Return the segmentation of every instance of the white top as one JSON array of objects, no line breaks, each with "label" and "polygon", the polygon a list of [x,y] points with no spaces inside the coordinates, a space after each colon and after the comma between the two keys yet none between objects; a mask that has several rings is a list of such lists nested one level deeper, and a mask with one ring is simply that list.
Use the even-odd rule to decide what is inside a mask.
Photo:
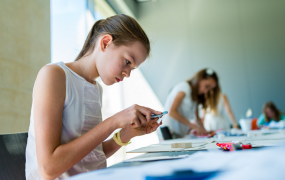
[{"label": "white top", "polygon": [[[195,118],[195,112],[197,104],[197,103],[192,100],[191,95],[191,88],[188,82],[185,81],[175,85],[169,94],[165,103],[165,110],[169,111],[172,105],[174,100],[179,92],[184,92],[185,96],[181,102],[177,110],[180,114],[190,121],[191,119]],[[189,127],[179,122],[170,116],[166,115],[163,120],[163,125],[161,126],[168,126],[169,129],[175,133],[184,136],[186,135],[189,129]]]},{"label": "white top", "polygon": [[[62,119],[62,130],[61,143],[64,144],[69,142],[81,136],[90,130],[101,122],[102,122],[102,116],[101,112],[102,102],[102,88],[97,81],[95,85],[88,82],[82,77],[77,74],[69,68],[62,62],[57,63],[52,63],[60,66],[64,70],[66,78],[66,96],[64,104],[63,114]],[[85,157],[71,168],[56,179],[61,179],[69,177],[73,175],[98,169],[106,167],[106,159],[105,155],[103,151],[102,144],[101,144],[93,150]],[[28,140],[26,150],[26,180],[37,180],[42,179],[41,174],[40,176],[37,160],[36,152],[35,135],[34,124],[33,105],[32,105],[30,121],[30,125],[28,135]]]},{"label": "white top", "polygon": [[220,97],[217,108],[217,115],[212,111],[211,111],[209,107],[206,111],[206,113],[204,119],[204,126],[207,131],[209,131],[214,130],[212,131],[219,130],[226,130],[230,129],[230,125],[229,121],[226,117],[225,113],[224,102],[223,94],[221,94]]}]

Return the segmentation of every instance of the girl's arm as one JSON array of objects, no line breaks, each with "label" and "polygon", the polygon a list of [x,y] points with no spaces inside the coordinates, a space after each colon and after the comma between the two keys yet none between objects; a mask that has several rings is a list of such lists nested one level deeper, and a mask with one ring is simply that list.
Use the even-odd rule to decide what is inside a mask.
[{"label": "girl's arm", "polygon": [[[151,133],[155,131],[162,123],[161,121],[159,125],[156,121],[160,118],[154,118],[156,119],[152,119],[145,125],[143,125],[137,128],[133,128],[129,126],[122,129],[121,128],[120,135],[121,141],[124,143],[128,142],[130,139],[136,136],[140,136],[142,135]],[[106,156],[108,158],[114,154],[115,152],[121,148],[113,139],[111,139],[104,142],[103,143],[103,149]],[[147,108],[147,109],[151,110],[152,109]]]},{"label": "girl's arm", "polygon": [[233,124],[233,128],[238,128],[238,125],[235,118],[232,110],[229,103],[227,96],[224,94],[223,93],[224,107],[225,108],[227,113],[231,120]]},{"label": "girl's arm", "polygon": [[35,132],[36,148],[39,170],[43,179],[54,179],[69,169],[83,158],[101,143],[116,129],[116,125],[111,118],[104,121],[82,136],[66,144],[61,144],[62,120],[62,115],[65,98],[65,73],[61,68],[55,65],[49,65],[42,68],[39,73],[35,85],[33,102],[34,100],[34,105],[33,110],[34,114]]},{"label": "girl's arm", "polygon": [[[140,113],[141,111],[138,106],[133,106],[105,120],[83,135],[66,144],[61,144],[62,120],[62,115],[65,98],[65,73],[58,65],[48,65],[41,69],[37,77],[34,90],[33,106],[35,129],[36,148],[39,170],[43,179],[54,179],[69,169],[78,162],[99,145],[117,128],[123,128],[127,126],[137,127],[150,121],[151,112],[145,112],[145,117]],[[153,111],[152,114],[159,114],[159,112]]]},{"label": "girl's arm", "polygon": [[260,126],[264,125],[265,123],[265,115],[263,114],[261,114],[258,119],[257,121],[257,125]]}]

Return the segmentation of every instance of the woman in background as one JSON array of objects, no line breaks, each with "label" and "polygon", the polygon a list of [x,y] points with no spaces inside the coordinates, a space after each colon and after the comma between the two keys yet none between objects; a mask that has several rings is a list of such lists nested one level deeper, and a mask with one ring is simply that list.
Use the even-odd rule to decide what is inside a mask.
[{"label": "woman in background", "polygon": [[[195,74],[192,78],[187,81],[182,82],[174,86],[167,98],[165,105],[165,109],[169,111],[169,114],[165,116],[163,122],[163,126],[167,126],[175,137],[182,137],[186,135],[190,130],[194,129],[198,135],[208,134],[204,127],[201,119],[198,115],[198,106],[200,105],[206,109],[210,105],[206,102],[213,102],[213,108],[217,104],[220,90],[218,80],[217,74],[211,68],[201,70]],[[195,124],[190,122],[190,119],[194,119],[198,122]],[[208,93],[211,91],[213,93]],[[211,101],[208,100],[211,99]]]},{"label": "woman in background", "polygon": [[275,121],[277,122],[281,120],[285,120],[285,117],[283,113],[279,111],[273,102],[268,102],[264,104],[263,108],[263,112],[259,117],[257,122],[258,126],[269,125],[269,124],[271,121]]},{"label": "woman in background", "polygon": [[218,103],[216,107],[214,105],[216,104],[209,102],[210,105],[213,104],[213,108],[211,108],[211,106],[207,109],[203,109],[204,121],[204,126],[207,131],[226,130],[230,129],[230,124],[228,120],[225,115],[225,113],[226,113],[232,122],[233,126],[233,128],[238,128],[238,126],[232,110],[229,103],[228,99],[226,95],[219,92],[219,99]]}]

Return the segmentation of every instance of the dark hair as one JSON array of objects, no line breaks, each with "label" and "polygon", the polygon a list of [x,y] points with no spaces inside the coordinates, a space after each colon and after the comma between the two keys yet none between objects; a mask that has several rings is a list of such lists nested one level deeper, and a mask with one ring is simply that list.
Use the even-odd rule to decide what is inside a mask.
[{"label": "dark hair", "polygon": [[135,19],[129,16],[122,14],[117,14],[119,15],[112,16],[106,19],[103,19],[96,22],[95,23],[89,33],[87,38],[81,51],[75,60],[75,61],[87,55],[94,49],[97,40],[99,36],[108,34],[112,36],[114,45],[118,46],[122,45],[126,45],[131,43],[135,41],[140,41],[145,47],[147,51],[148,56],[150,52],[150,43],[148,38],[144,31]]},{"label": "dark hair", "polygon": [[[187,81],[189,84],[191,88],[191,97],[193,101],[197,102],[198,106],[200,103],[205,110],[208,106],[209,107],[216,113],[217,113],[217,105],[219,100],[220,94],[220,89],[218,77],[216,73],[212,69],[206,68],[208,69],[203,69],[199,71],[191,78]],[[202,79],[207,79],[209,78],[213,78],[215,80],[216,84],[215,88],[210,91],[206,94],[199,95],[199,85]]]},{"label": "dark hair", "polygon": [[278,110],[274,103],[270,101],[271,102],[266,102],[263,107],[263,112],[265,116],[265,122],[269,122],[270,120],[271,119],[267,116],[266,112],[266,108],[267,108],[271,109],[274,113],[274,118],[272,118],[276,121],[279,121],[280,119],[281,112]]}]

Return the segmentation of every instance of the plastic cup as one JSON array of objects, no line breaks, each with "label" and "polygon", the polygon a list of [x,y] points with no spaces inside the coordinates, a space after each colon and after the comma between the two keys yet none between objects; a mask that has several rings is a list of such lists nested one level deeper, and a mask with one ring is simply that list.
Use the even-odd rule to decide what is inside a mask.
[{"label": "plastic cup", "polygon": [[252,121],[252,119],[241,119],[240,122],[241,128],[243,132],[246,132],[251,131]]}]

